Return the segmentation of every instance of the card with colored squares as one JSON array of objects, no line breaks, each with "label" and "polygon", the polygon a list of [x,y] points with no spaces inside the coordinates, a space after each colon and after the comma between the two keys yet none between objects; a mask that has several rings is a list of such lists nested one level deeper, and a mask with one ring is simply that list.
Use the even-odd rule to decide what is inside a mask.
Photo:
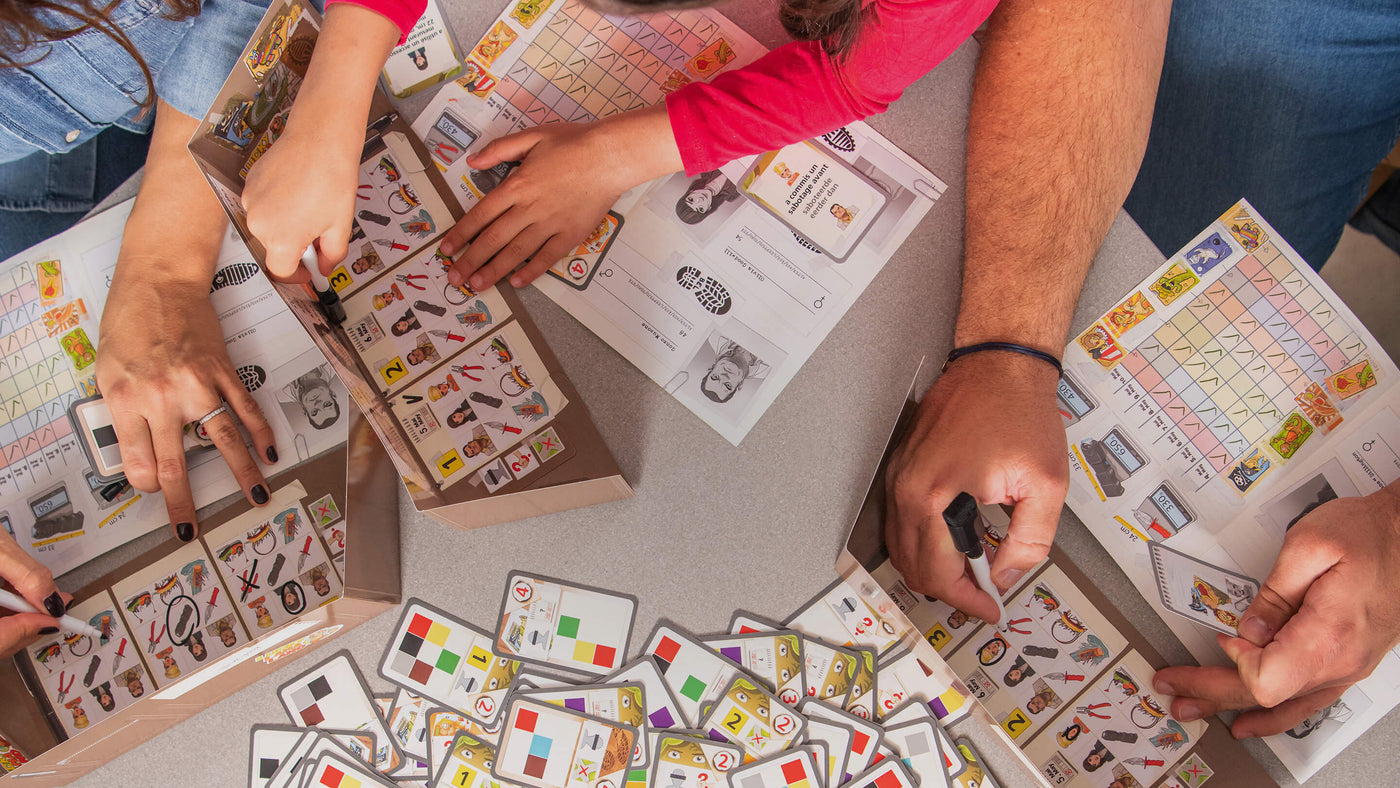
[{"label": "card with colored squares", "polygon": [[934,788],[952,786],[947,767],[951,762],[942,755],[937,722],[930,718],[896,726],[886,726],[885,742],[896,754],[899,762],[903,764],[915,778],[920,787]]},{"label": "card with colored squares", "polygon": [[827,720],[808,718],[806,736],[809,741],[823,745],[828,759],[823,766],[826,788],[836,788],[844,782],[854,738],[854,729],[850,726]]},{"label": "card with colored squares", "polygon": [[508,577],[500,614],[495,646],[498,652],[526,662],[597,675],[611,673],[624,664],[637,601],[629,596],[567,583],[522,572],[513,572]]},{"label": "card with colored squares", "polygon": [[727,775],[742,764],[744,756],[741,748],[731,743],[712,740],[703,736],[669,731],[659,733],[655,744],[656,760],[650,771],[650,788],[709,788],[730,785]]},{"label": "card with colored squares", "polygon": [[810,750],[798,749],[780,756],[745,765],[734,770],[729,776],[729,783],[732,788],[821,788],[824,782],[816,760]]},{"label": "card with colored squares", "polygon": [[635,683],[643,688],[646,705],[646,722],[649,729],[670,729],[683,727],[685,718],[670,688],[666,683],[657,662],[651,658],[645,656],[605,678],[604,682]]},{"label": "card with colored squares", "polygon": [[838,579],[790,618],[787,627],[837,645],[873,646],[881,656],[899,643],[894,624],[884,619],[892,611],[897,612],[891,602],[887,611],[878,611],[842,579]]},{"label": "card with colored squares", "polygon": [[496,757],[496,751],[491,745],[465,732],[458,732],[448,743],[441,762],[433,772],[432,788],[491,788],[495,783],[491,775],[491,766]]},{"label": "card with colored squares", "polygon": [[788,749],[801,741],[806,731],[806,719],[752,679],[743,675],[735,677],[722,692],[700,724],[700,728],[711,738],[729,741],[739,745],[745,752],[746,760],[758,759]]},{"label": "card with colored squares", "polygon": [[376,750],[373,759],[374,768],[391,773],[400,767],[403,757],[371,697],[365,682],[349,652],[343,650],[278,688],[278,695],[293,724],[316,727],[369,731],[375,735]]},{"label": "card with colored squares", "polygon": [[786,705],[795,706],[806,694],[805,674],[801,635],[794,631],[773,633],[754,633],[738,636],[703,638],[704,644],[739,665],[762,681],[768,690],[774,692]]},{"label": "card with colored squares", "polygon": [[931,788],[941,785],[948,785],[946,775],[942,782],[922,783],[912,775],[901,760],[887,759],[849,782],[848,788],[923,788],[927,785]]},{"label": "card with colored squares", "polygon": [[566,687],[554,689],[518,690],[517,696],[542,701],[578,712],[629,725],[637,729],[638,733],[630,764],[633,769],[645,768],[649,762],[647,711],[645,691],[640,683],[608,683],[579,687]]},{"label": "card with colored squares", "polygon": [[490,726],[496,722],[511,682],[521,664],[516,661],[493,653],[490,635],[418,599],[410,599],[405,605],[403,614],[379,665],[379,675],[412,692],[473,717],[484,725]]},{"label": "card with colored squares", "polygon": [[505,722],[492,773],[498,779],[533,788],[603,788],[620,785],[633,753],[638,734],[637,728],[524,697],[513,699],[506,712]]},{"label": "card with colored squares", "polygon": [[834,708],[810,697],[803,700],[798,710],[812,722],[822,722],[850,729],[851,733],[843,773],[833,772],[833,778],[842,784],[875,763],[884,735],[883,728],[874,722]]},{"label": "card with colored squares", "polygon": [[316,736],[310,730],[288,725],[272,725],[260,724],[253,726],[250,736],[249,757],[249,788],[266,788],[268,782],[301,741]]},{"label": "card with colored squares", "polygon": [[364,788],[371,786],[378,788],[397,788],[397,783],[384,778],[360,764],[351,762],[343,757],[332,753],[326,753],[318,758],[310,770],[309,781],[305,784],[311,788]]},{"label": "card with colored squares", "polygon": [[714,701],[739,671],[739,666],[674,627],[662,623],[652,635],[645,650],[657,663],[667,685],[672,691],[689,727],[695,727],[700,723],[702,703]]}]

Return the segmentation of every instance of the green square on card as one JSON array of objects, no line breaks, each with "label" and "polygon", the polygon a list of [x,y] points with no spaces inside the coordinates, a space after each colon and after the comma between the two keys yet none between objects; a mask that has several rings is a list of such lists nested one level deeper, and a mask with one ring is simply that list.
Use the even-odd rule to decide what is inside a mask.
[{"label": "green square on card", "polygon": [[699,702],[705,689],[706,684],[694,676],[689,676],[681,687],[680,692],[683,696],[695,702]]},{"label": "green square on card", "polygon": [[441,670],[450,674],[455,673],[456,668],[460,660],[460,656],[449,651],[444,650],[439,656],[436,662],[436,667]]},{"label": "green square on card", "polygon": [[580,624],[580,619],[569,616],[561,616],[559,623],[557,632],[560,636],[568,638],[577,638]]}]

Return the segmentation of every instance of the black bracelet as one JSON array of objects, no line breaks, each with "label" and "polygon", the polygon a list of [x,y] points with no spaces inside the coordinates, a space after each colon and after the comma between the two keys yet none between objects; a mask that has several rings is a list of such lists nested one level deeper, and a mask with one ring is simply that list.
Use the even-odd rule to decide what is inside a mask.
[{"label": "black bracelet", "polygon": [[1060,360],[1049,354],[1040,350],[1013,343],[1001,342],[986,342],[953,349],[948,355],[940,371],[945,373],[949,365],[958,359],[971,354],[986,351],[1007,351],[1026,355],[1046,362],[1053,366],[1058,374],[1063,374],[1063,369]]}]

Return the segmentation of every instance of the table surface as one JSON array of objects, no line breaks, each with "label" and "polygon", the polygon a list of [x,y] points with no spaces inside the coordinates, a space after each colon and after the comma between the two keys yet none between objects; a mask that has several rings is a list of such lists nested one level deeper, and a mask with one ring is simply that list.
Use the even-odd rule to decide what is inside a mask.
[{"label": "table surface", "polygon": [[[457,531],[418,514],[401,494],[403,598],[419,597],[490,630],[508,571],[521,568],[633,594],[640,600],[632,648],[635,656],[657,620],[665,617],[697,633],[721,631],[736,608],[782,619],[834,579],[834,561],[922,355],[939,360],[949,350],[960,282],[966,124],[977,45],[969,41],[941,66],[906,91],[902,100],[870,123],[950,185],[946,193],[738,448],[731,445],[545,297],[529,288],[521,296],[589,409],[636,495],[629,500],[467,532]],[[398,616],[381,616],[340,637],[331,648],[313,652],[113,761],[74,785],[121,788],[151,785],[154,768],[165,785],[246,786],[248,731],[255,723],[286,723],[275,688],[339,647],[351,650],[375,692],[393,689],[373,671]],[[1106,310],[1164,259],[1129,218],[1121,213],[1091,270],[1075,319],[1077,331]],[[1066,509],[1057,540],[1167,659],[1184,664],[1191,659],[1083,525]],[[1387,784],[1381,763],[1362,754],[1392,750],[1400,740],[1400,716],[1392,713],[1310,781],[1319,786]],[[717,7],[770,48],[785,40],[772,0],[732,2]],[[440,0],[461,46],[471,46],[500,11],[494,3]],[[971,733],[1004,787],[1031,784],[1017,761],[997,750],[989,733]],[[1245,744],[1283,785],[1296,784],[1261,742]],[[430,91],[399,104],[410,118],[426,105]],[[127,556],[168,535],[162,530],[117,552]],[[937,364],[927,364],[915,384],[919,395],[932,383]],[[132,183],[107,204],[134,193]]]}]

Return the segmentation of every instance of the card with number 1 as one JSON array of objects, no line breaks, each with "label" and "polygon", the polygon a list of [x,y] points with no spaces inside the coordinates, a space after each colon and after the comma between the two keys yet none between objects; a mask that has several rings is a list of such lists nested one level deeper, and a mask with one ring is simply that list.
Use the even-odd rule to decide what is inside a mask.
[{"label": "card with number 1", "polygon": [[500,614],[495,647],[498,653],[526,662],[597,675],[606,675],[624,664],[637,601],[629,596],[575,585],[523,572],[512,572],[509,576]]},{"label": "card with number 1", "polygon": [[384,678],[421,696],[468,715],[488,726],[496,722],[512,679],[520,667],[520,662],[493,654],[491,636],[418,599],[411,599],[406,604],[400,621],[380,662],[379,672]]}]

